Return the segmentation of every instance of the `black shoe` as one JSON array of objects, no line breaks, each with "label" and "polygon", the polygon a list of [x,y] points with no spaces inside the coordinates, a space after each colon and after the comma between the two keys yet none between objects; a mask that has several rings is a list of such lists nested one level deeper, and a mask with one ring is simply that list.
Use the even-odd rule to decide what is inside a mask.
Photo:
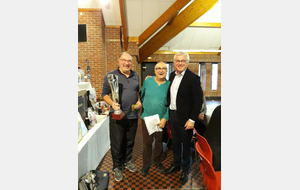
[{"label": "black shoe", "polygon": [[183,171],[180,176],[180,182],[181,184],[185,184],[188,180],[188,173],[184,171]]},{"label": "black shoe", "polygon": [[161,164],[163,163],[156,163],[155,165],[157,169],[160,173],[164,173],[165,171],[165,169],[163,165]]},{"label": "black shoe", "polygon": [[147,175],[150,168],[151,167],[143,167],[140,172],[141,174],[145,176],[146,175]]},{"label": "black shoe", "polygon": [[170,166],[170,167],[165,170],[165,174],[168,174],[173,173],[177,171],[180,171],[180,167],[177,167],[173,165]]}]

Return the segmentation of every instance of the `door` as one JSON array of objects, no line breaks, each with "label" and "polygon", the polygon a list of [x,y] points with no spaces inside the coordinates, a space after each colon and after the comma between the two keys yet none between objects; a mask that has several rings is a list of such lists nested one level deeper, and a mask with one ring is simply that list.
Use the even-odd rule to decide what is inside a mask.
[{"label": "door", "polygon": [[146,77],[149,76],[155,76],[154,68],[157,62],[145,62],[141,63],[141,83],[143,86],[143,83]]},{"label": "door", "polygon": [[[143,83],[146,77],[149,76],[155,76],[154,68],[157,63],[158,62],[143,62],[141,65],[142,69],[141,67],[141,85],[143,85]],[[173,67],[173,63],[172,62],[168,62],[166,63],[167,69],[166,80],[169,80],[169,76],[172,71],[174,70],[169,67]]]}]

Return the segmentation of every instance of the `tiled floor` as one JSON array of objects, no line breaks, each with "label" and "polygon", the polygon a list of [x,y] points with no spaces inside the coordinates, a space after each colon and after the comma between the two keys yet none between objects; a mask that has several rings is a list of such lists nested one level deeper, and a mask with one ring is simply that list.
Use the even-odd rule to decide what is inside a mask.
[{"label": "tiled floor", "polygon": [[[139,171],[135,173],[131,173],[126,169],[124,169],[123,177],[124,175],[123,181],[119,182],[115,181],[112,169],[112,164],[111,151],[109,150],[97,168],[98,169],[103,171],[107,171],[110,173],[109,180],[109,184],[108,189],[122,190],[125,189],[137,189],[141,190],[150,189],[189,189],[198,190],[207,189],[203,181],[202,174],[200,170],[200,165],[197,166],[195,159],[195,154],[194,149],[192,149],[191,166],[188,182],[183,185],[179,182],[179,172],[171,174],[165,175],[158,172],[153,165],[149,171],[149,175],[143,176],[139,173],[142,167],[142,141],[141,124],[140,120],[139,123],[136,135],[132,161],[135,164]],[[172,150],[168,149],[164,142],[164,154],[165,158],[163,162],[162,162],[166,169],[170,166],[173,160],[173,155]],[[217,102],[218,106],[221,102]],[[209,100],[207,104],[211,103]]]}]

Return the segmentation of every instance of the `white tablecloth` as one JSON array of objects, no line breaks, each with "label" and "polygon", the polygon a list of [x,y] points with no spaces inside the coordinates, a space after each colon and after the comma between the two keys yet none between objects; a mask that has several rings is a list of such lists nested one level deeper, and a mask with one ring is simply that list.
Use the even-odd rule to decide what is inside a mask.
[{"label": "white tablecloth", "polygon": [[88,172],[88,171],[96,169],[102,159],[110,148],[109,126],[109,117],[106,117],[106,118],[102,120],[89,130],[85,136],[83,138],[78,145],[78,179]]},{"label": "white tablecloth", "polygon": [[218,105],[207,105],[206,118],[207,116],[207,124],[209,124],[210,119],[214,110]]}]

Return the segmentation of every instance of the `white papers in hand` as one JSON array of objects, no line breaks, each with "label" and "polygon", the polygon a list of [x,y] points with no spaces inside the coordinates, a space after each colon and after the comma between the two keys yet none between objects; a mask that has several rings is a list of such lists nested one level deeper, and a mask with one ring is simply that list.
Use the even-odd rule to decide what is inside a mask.
[{"label": "white papers in hand", "polygon": [[160,119],[158,114],[154,114],[156,115],[145,117],[144,118],[145,122],[147,130],[148,130],[149,135],[150,135],[157,131],[162,131],[162,129],[156,124],[160,122]]}]

